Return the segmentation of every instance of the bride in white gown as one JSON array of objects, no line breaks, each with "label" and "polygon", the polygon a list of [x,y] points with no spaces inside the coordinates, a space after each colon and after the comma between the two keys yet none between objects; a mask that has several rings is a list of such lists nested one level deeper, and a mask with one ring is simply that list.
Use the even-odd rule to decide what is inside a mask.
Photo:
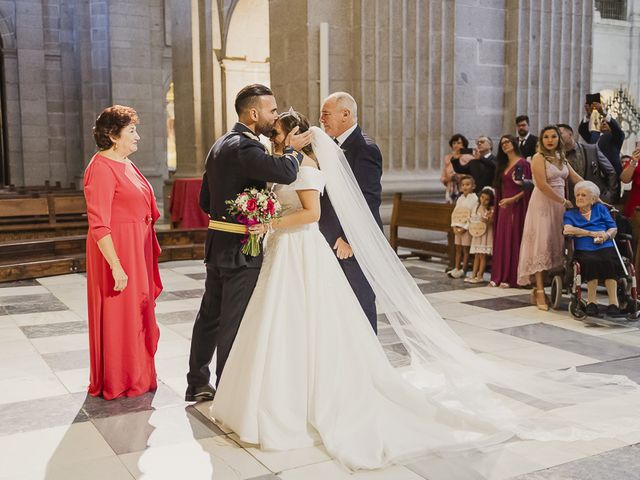
[{"label": "bride in white gown", "polygon": [[[557,440],[588,439],[638,430],[640,422],[634,412],[599,412],[583,409],[564,419],[547,404],[544,410],[535,407],[538,400],[564,406],[639,392],[639,386],[624,377],[577,373],[573,369],[557,372],[532,372],[522,367],[499,365],[476,355],[461,341],[424,298],[374,222],[341,150],[319,129],[314,127],[313,155],[306,155],[295,183],[275,188],[288,213],[273,225],[275,231],[267,236],[263,267],[224,370],[211,410],[212,418],[232,429],[243,441],[267,450],[297,449],[322,442],[330,455],[351,470],[378,468],[427,453],[467,449],[500,442],[512,437]],[[411,365],[402,371],[392,368],[334,255],[318,227],[321,195],[325,185],[356,256],[376,294],[379,305],[410,354]],[[286,134],[279,120],[273,146],[280,151]],[[305,118],[290,112],[302,132],[308,128]]]}]

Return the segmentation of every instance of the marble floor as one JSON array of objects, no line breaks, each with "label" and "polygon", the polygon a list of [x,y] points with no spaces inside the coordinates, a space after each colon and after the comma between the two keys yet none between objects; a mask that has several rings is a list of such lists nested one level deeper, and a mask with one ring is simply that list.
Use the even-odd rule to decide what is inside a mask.
[{"label": "marble floor", "polygon": [[[333,462],[322,447],[282,452],[263,452],[243,443],[231,432],[223,430],[207,418],[208,404],[188,405],[183,400],[191,329],[203,290],[205,270],[201,262],[187,261],[161,264],[161,272],[165,287],[156,307],[162,336],[156,359],[159,381],[158,391],[139,397],[108,402],[87,396],[88,366],[85,279],[80,273],[0,285],[0,479],[97,479],[205,479],[302,480],[377,479],[400,480],[439,479],[599,479],[640,479],[640,432],[613,439],[567,443],[516,440],[468,455],[463,467],[440,458],[428,458],[382,470],[350,475]],[[640,330],[630,327],[590,327],[572,319],[566,311],[542,312],[528,304],[528,291],[471,285],[445,277],[442,264],[408,260],[405,264],[428,299],[453,328],[477,351],[489,356],[514,360],[541,369],[557,369],[576,365],[580,370],[624,374],[640,382]],[[402,365],[407,359],[391,328],[381,320],[379,338],[393,364]],[[615,407],[640,412],[638,395]]]}]

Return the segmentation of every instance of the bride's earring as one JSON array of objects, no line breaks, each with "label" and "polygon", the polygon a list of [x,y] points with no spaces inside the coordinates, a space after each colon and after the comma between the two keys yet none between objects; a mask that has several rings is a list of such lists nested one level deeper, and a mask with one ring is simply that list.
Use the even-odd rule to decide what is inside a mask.
[{"label": "bride's earring", "polygon": [[113,151],[116,151],[117,149],[117,144],[115,143],[113,143]]}]

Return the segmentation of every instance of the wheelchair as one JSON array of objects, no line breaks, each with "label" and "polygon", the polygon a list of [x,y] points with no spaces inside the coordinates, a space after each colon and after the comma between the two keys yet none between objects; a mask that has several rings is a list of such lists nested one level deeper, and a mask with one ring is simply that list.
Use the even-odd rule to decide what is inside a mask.
[{"label": "wheelchair", "polygon": [[581,271],[581,265],[574,257],[574,239],[570,236],[565,236],[563,262],[563,268],[553,276],[551,283],[550,307],[555,310],[559,310],[562,306],[563,294],[569,295],[569,302],[568,309],[573,318],[591,323],[613,325],[617,322],[634,321],[640,317],[640,304],[638,300],[636,278],[634,265],[631,230],[629,221],[614,208],[610,211],[618,227],[618,232],[615,237],[614,241],[618,256],[624,267],[626,274],[617,280],[617,293],[620,311],[624,316],[611,320],[593,317],[587,318],[586,310],[587,302],[583,297]]}]

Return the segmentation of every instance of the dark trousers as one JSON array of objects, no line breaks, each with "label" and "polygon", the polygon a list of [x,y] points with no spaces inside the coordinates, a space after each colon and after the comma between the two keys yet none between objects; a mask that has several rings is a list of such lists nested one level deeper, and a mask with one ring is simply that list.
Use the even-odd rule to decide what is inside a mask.
[{"label": "dark trousers", "polygon": [[377,315],[375,301],[375,295],[373,291],[354,256],[344,260],[338,260],[347,279],[370,323],[375,333],[377,334]]},{"label": "dark trousers", "polygon": [[198,387],[206,385],[210,380],[210,372],[209,365],[217,347],[216,374],[216,386],[219,381],[241,321],[257,281],[260,269],[243,267],[237,268],[223,268],[207,265],[207,274],[205,286],[205,291],[193,329],[187,381],[190,386]]}]

